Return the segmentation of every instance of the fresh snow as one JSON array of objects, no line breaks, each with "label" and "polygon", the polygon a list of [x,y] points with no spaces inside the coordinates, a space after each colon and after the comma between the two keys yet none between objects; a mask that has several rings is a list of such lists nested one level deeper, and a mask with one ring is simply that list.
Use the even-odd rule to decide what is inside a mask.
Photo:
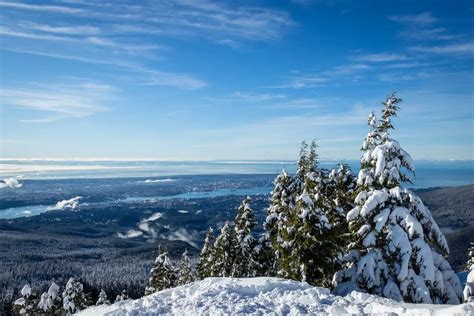
[{"label": "fresh snow", "polygon": [[298,315],[302,314],[331,315],[415,315],[419,316],[454,315],[474,315],[474,303],[454,305],[407,304],[376,296],[358,292],[353,292],[346,296],[340,296],[332,295],[328,289],[312,286],[306,283],[276,278],[259,277],[242,279],[232,278],[209,278],[174,288],[164,290],[137,300],[129,300],[118,302],[112,305],[94,307],[83,311],[78,314],[83,316],[102,315],[238,315],[246,314],[259,315]]}]

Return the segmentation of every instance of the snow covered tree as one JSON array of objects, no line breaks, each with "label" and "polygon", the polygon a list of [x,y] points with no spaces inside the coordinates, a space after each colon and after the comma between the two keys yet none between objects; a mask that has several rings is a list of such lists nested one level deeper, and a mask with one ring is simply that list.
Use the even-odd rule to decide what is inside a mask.
[{"label": "snow covered tree", "polygon": [[62,308],[62,301],[59,294],[59,286],[53,281],[47,292],[42,293],[40,300],[38,304],[38,311],[47,315],[60,315]]},{"label": "snow covered tree", "polygon": [[391,94],[385,101],[381,120],[378,126],[373,125],[373,114],[369,120],[372,131],[364,142],[357,188],[357,195],[354,201],[356,206],[347,214],[347,218],[352,238],[346,258],[345,268],[334,275],[335,294],[345,294],[352,290],[357,290],[401,301],[417,303],[440,303],[459,304],[462,290],[459,279],[443,256],[450,252],[445,238],[428,209],[416,194],[399,186],[410,179],[404,172],[414,172],[413,162],[409,154],[403,150],[397,141],[390,137],[390,131],[393,127],[391,119],[396,115],[400,99]]},{"label": "snow covered tree", "polygon": [[86,308],[89,304],[88,297],[84,294],[84,290],[83,285],[79,279],[75,278],[70,278],[67,283],[65,289],[62,294],[63,300],[63,308],[66,314],[73,314]]},{"label": "snow covered tree", "polygon": [[145,290],[145,295],[149,295],[156,292],[169,288],[174,287],[176,282],[175,269],[168,255],[168,251],[161,251],[161,246],[159,249],[159,254],[155,261],[154,265],[150,272],[152,274],[149,280],[149,286]]},{"label": "snow covered tree", "polygon": [[467,278],[465,287],[463,293],[465,303],[466,302],[474,302],[474,243],[471,243],[471,247],[470,247],[468,255],[469,257],[467,264],[467,268],[469,272]]},{"label": "snow covered tree", "polygon": [[130,299],[129,298],[128,293],[126,289],[125,290],[124,288],[120,294],[116,296],[115,302],[118,302],[122,301]]},{"label": "snow covered tree", "polygon": [[226,277],[231,276],[232,268],[235,256],[234,249],[235,242],[235,238],[234,231],[230,227],[229,223],[227,221],[222,228],[220,234],[217,238],[214,245],[214,251],[213,262],[211,270],[211,276],[220,277]]},{"label": "snow covered tree", "polygon": [[276,276],[278,269],[277,261],[275,255],[272,243],[270,239],[270,234],[266,233],[261,233],[259,237],[253,250],[252,256],[254,259],[256,276]]},{"label": "snow covered tree", "polygon": [[179,270],[179,274],[178,276],[176,285],[182,285],[190,283],[194,281],[193,273],[192,270],[190,260],[188,256],[187,250],[185,250],[182,255]]},{"label": "snow covered tree", "polygon": [[256,264],[253,255],[253,250],[255,246],[255,239],[253,236],[253,230],[255,226],[254,213],[250,205],[251,199],[248,195],[241,203],[238,209],[237,215],[235,219],[234,231],[235,237],[234,253],[235,255],[231,273],[232,277],[252,277],[256,276]]},{"label": "snow covered tree", "polygon": [[341,247],[345,244],[344,241],[347,237],[348,229],[346,215],[354,206],[353,202],[356,182],[349,166],[341,163],[338,169],[332,169],[329,173],[326,183],[326,195],[332,204],[327,215],[329,220],[333,227],[332,229],[335,235],[334,237],[339,240],[338,242]]},{"label": "snow covered tree", "polygon": [[[270,201],[270,205],[267,210],[267,216],[265,220],[264,227],[266,235],[262,241],[262,250],[268,250],[268,240],[271,244],[272,252],[266,254],[262,253],[262,260],[273,260],[269,267],[273,272],[269,275],[276,274],[280,269],[280,258],[288,258],[292,250],[291,247],[292,233],[295,231],[288,226],[290,221],[290,215],[295,214],[295,206],[293,190],[293,180],[290,176],[287,171],[283,170],[274,180],[274,188],[271,194]],[[261,265],[265,265],[263,262]]]},{"label": "snow covered tree", "polygon": [[214,237],[212,228],[208,228],[205,239],[203,247],[200,254],[199,262],[197,266],[197,274],[199,279],[203,279],[209,277],[212,273],[212,269],[214,248]]},{"label": "snow covered tree", "polygon": [[14,301],[13,306],[13,315],[23,315],[28,316],[35,315],[37,310],[36,311],[37,301],[37,296],[35,292],[31,288],[27,283],[22,289],[20,293],[21,293],[21,297]]},{"label": "snow covered tree", "polygon": [[[287,275],[292,279],[304,281],[314,285],[325,285],[328,281],[329,277],[334,271],[335,247],[330,235],[332,226],[328,219],[327,215],[331,208],[331,204],[325,193],[325,172],[318,167],[316,160],[312,161],[308,160],[312,164],[308,168],[309,172],[306,172],[303,192],[296,199],[296,216],[291,217],[294,222],[289,225],[296,228],[294,241],[288,267]],[[317,155],[313,154],[314,159],[317,159]],[[316,148],[313,144],[311,147]]]},{"label": "snow covered tree", "polygon": [[112,303],[108,300],[107,295],[103,289],[102,288],[99,294],[99,297],[96,303],[96,306],[101,305],[108,305]]},{"label": "snow covered tree", "polygon": [[308,146],[306,141],[302,141],[301,147],[298,160],[296,166],[296,175],[294,180],[293,187],[294,194],[299,195],[302,191],[304,186],[305,178],[306,174],[310,171],[310,163],[308,159]]}]

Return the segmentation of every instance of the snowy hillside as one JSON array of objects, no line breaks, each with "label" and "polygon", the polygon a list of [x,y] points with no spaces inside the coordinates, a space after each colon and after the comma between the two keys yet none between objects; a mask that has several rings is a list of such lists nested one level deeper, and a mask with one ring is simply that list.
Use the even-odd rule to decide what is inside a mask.
[{"label": "snowy hillside", "polygon": [[168,289],[140,299],[123,301],[107,306],[94,307],[86,310],[79,314],[83,316],[90,315],[156,315],[165,314],[184,315],[265,314],[288,314],[292,315],[307,314],[315,314],[344,315],[348,314],[407,315],[474,315],[474,303],[458,305],[424,305],[406,304],[371,295],[354,292],[345,297],[335,296],[329,293],[328,289],[314,287],[304,283],[281,279],[260,277],[244,279],[222,278],[209,278],[172,289]]}]

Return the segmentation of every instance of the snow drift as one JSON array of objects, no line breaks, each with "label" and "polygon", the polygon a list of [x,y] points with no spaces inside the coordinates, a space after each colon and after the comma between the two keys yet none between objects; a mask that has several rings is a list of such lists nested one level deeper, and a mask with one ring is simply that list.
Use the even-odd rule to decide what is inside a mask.
[{"label": "snow drift", "polygon": [[259,277],[243,279],[229,278],[209,278],[171,289],[167,289],[140,299],[122,301],[112,305],[95,307],[83,311],[78,314],[83,316],[92,315],[223,315],[254,314],[289,315],[311,314],[324,315],[370,314],[385,315],[474,315],[474,303],[458,305],[443,305],[407,304],[376,296],[358,292],[353,292],[345,297],[332,295],[328,289],[315,287],[305,283],[276,278]]}]

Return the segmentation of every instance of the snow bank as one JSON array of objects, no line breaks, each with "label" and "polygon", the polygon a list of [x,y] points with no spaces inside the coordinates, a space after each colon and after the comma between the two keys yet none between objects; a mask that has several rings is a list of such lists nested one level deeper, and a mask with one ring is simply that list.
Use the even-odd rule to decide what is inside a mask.
[{"label": "snow bank", "polygon": [[295,315],[306,314],[329,315],[365,314],[372,315],[474,315],[474,303],[459,305],[436,305],[406,304],[367,294],[354,292],[344,297],[332,295],[328,289],[315,287],[299,282],[276,278],[269,278],[261,277],[244,279],[226,278],[210,278],[171,289],[166,290],[135,300],[128,300],[116,303],[112,305],[95,307],[85,310],[78,314],[84,316],[91,315],[237,315],[246,314]]}]

